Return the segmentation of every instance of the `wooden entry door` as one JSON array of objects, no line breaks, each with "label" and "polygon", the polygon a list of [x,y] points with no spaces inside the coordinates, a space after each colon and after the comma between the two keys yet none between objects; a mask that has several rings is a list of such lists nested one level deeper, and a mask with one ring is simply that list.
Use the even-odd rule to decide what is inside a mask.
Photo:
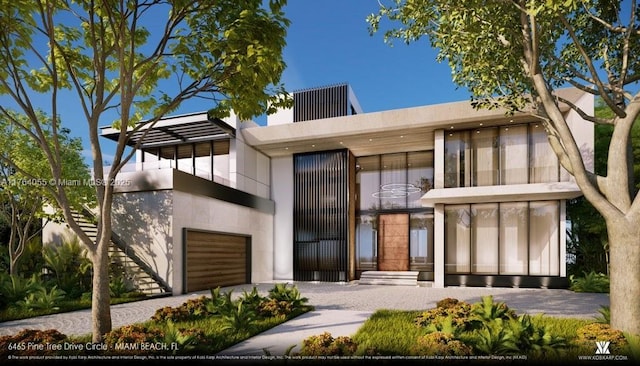
[{"label": "wooden entry door", "polygon": [[380,214],[378,221],[378,271],[409,271],[409,214],[403,213],[399,214]]}]

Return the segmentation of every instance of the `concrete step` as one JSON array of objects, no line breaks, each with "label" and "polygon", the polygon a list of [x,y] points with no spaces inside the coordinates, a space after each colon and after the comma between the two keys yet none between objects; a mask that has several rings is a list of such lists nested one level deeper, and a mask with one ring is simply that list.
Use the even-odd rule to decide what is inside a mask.
[{"label": "concrete step", "polygon": [[361,274],[360,279],[358,283],[364,285],[393,285],[418,286],[418,279],[419,271],[366,271]]}]

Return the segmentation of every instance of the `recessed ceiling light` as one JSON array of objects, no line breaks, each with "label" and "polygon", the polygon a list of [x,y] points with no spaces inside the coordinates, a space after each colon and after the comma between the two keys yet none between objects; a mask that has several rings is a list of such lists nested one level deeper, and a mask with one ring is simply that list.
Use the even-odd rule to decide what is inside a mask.
[{"label": "recessed ceiling light", "polygon": [[400,138],[404,138],[404,135],[401,135]]},{"label": "recessed ceiling light", "polygon": [[289,148],[287,147],[285,147],[285,150],[289,150]]},{"label": "recessed ceiling light", "polygon": [[450,126],[450,129],[454,129],[454,126]]},{"label": "recessed ceiling light", "polygon": [[371,138],[370,137],[369,142],[372,142],[374,140]]},{"label": "recessed ceiling light", "polygon": [[312,143],[312,147],[315,147],[317,145],[313,144]]},{"label": "recessed ceiling light", "polygon": [[480,126],[483,126],[483,123],[479,123]]},{"label": "recessed ceiling light", "polygon": [[344,142],[340,141],[339,144],[343,145],[343,143]]}]

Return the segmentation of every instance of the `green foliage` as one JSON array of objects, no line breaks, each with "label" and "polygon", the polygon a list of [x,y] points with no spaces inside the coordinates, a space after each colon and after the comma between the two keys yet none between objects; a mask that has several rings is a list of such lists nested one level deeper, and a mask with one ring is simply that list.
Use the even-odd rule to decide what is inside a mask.
[{"label": "green foliage", "polygon": [[587,273],[583,272],[584,276],[582,277],[577,277],[573,275],[570,276],[570,290],[577,292],[602,293],[609,293],[609,277],[602,273],[597,273],[593,271]]},{"label": "green foliage", "polygon": [[328,332],[325,332],[319,335],[314,335],[304,339],[302,348],[299,355],[306,356],[347,356],[354,355],[357,349],[357,346],[351,338],[346,336],[342,336],[335,338]]},{"label": "green foliage", "polygon": [[178,345],[178,350],[173,350],[173,353],[177,353],[177,351],[188,352],[194,350],[198,344],[204,343],[205,338],[204,331],[197,329],[190,329],[180,328],[171,321],[167,321],[163,341],[164,344],[172,344],[174,343]]},{"label": "green foliage", "polygon": [[501,302],[495,303],[492,296],[483,296],[480,303],[476,303],[472,305],[472,315],[478,318],[482,321],[491,321],[496,319],[500,319],[507,320],[516,318],[517,316],[513,310],[509,309],[505,303]]},{"label": "green foliage", "polygon": [[454,337],[451,333],[441,332],[435,331],[418,338],[416,344],[411,348],[410,355],[427,355],[450,356],[454,355],[461,356],[472,355],[473,349]]},{"label": "green foliage", "polygon": [[269,298],[279,301],[283,301],[289,303],[293,309],[299,309],[307,305],[308,300],[306,297],[302,297],[299,291],[295,285],[291,285],[290,288],[287,283],[276,283],[273,288],[269,290]]},{"label": "green foliage", "polygon": [[164,336],[163,332],[157,329],[150,328],[147,326],[140,324],[134,324],[121,327],[113,330],[106,334],[103,341],[112,348],[115,344],[120,343],[136,344],[161,342],[163,340]]},{"label": "green foliage", "polygon": [[60,245],[46,245],[43,249],[43,255],[45,263],[45,267],[53,273],[53,280],[58,287],[67,293],[70,298],[78,298],[85,292],[91,288],[91,270],[92,266],[90,261],[86,255],[86,249],[81,246],[79,240],[75,236],[71,239],[66,240]]},{"label": "green foliage", "polygon": [[115,276],[111,278],[109,283],[110,295],[113,297],[121,297],[126,293],[132,290],[130,286],[129,287],[125,280],[122,276]]},{"label": "green foliage", "polygon": [[596,322],[606,324],[610,324],[610,320],[611,316],[610,311],[610,306],[606,306],[602,305],[598,311],[600,315],[595,317]]},{"label": "green foliage", "polygon": [[22,300],[17,302],[18,306],[26,310],[31,311],[37,310],[52,311],[59,309],[58,305],[65,297],[66,293],[62,290],[58,289],[56,285],[49,290],[43,287],[38,289],[39,290],[30,293]]},{"label": "green foliage", "polygon": [[[0,358],[5,359],[10,355],[27,355],[38,356],[54,354],[56,351],[46,347],[46,345],[61,344],[68,341],[67,336],[54,329],[44,330],[24,329],[16,334],[7,336],[0,336]],[[25,347],[28,343],[39,344],[45,346],[44,350],[39,350],[34,347],[30,348]],[[12,349],[11,345],[19,345],[19,349]]]},{"label": "green foliage", "polygon": [[577,337],[574,342],[575,345],[585,350],[593,350],[596,341],[607,341],[611,343],[609,348],[612,354],[626,353],[629,345],[624,335],[620,330],[612,329],[608,324],[598,323],[591,323],[579,328],[577,331]]},{"label": "green foliage", "polygon": [[241,300],[235,302],[233,307],[226,307],[224,311],[220,314],[225,324],[221,328],[221,330],[230,330],[234,332],[245,331],[251,331],[254,327],[254,322],[257,318],[255,310]]},{"label": "green foliage", "polygon": [[258,291],[256,286],[253,286],[251,292],[247,292],[246,290],[243,290],[243,294],[240,298],[244,303],[253,308],[256,309],[260,306],[260,303],[266,300],[266,298],[260,295]]},{"label": "green foliage", "polygon": [[177,307],[170,307],[168,306],[157,309],[151,319],[152,320],[160,322],[174,322],[194,319],[211,314],[209,310],[210,299],[205,296],[202,296],[196,299],[189,299],[179,306]]},{"label": "green foliage", "polygon": [[40,280],[37,275],[33,274],[30,278],[26,279],[20,276],[2,274],[0,277],[0,292],[2,300],[9,305],[15,304],[19,301],[24,299],[28,295],[37,292],[43,288],[42,282]]}]

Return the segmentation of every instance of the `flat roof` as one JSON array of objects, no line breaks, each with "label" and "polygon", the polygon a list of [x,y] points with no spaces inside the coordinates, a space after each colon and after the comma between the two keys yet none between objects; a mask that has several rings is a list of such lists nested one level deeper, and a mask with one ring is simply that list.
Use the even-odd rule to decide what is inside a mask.
[{"label": "flat roof", "polygon": [[[288,156],[296,153],[300,153],[348,148],[356,157],[384,153],[390,153],[434,149],[434,132],[439,129],[455,131],[473,128],[532,122],[540,120],[529,113],[516,113],[508,116],[505,109],[474,109],[470,101],[456,102],[351,115],[267,126],[245,128],[241,131],[246,142],[270,157]],[[576,101],[587,93],[574,88],[557,90],[562,96],[571,101]],[[562,112],[569,112],[569,107],[563,105]]]},{"label": "flat roof", "polygon": [[[236,132],[235,128],[218,118],[209,118],[207,111],[198,113],[175,116],[161,119],[151,126],[147,123],[134,132],[133,128],[129,128],[129,133],[127,145],[134,146],[140,142],[140,149],[164,146],[178,145],[188,143],[232,138],[235,137]],[[105,127],[101,127],[101,135],[113,141],[118,141],[120,130],[109,126]]]}]

